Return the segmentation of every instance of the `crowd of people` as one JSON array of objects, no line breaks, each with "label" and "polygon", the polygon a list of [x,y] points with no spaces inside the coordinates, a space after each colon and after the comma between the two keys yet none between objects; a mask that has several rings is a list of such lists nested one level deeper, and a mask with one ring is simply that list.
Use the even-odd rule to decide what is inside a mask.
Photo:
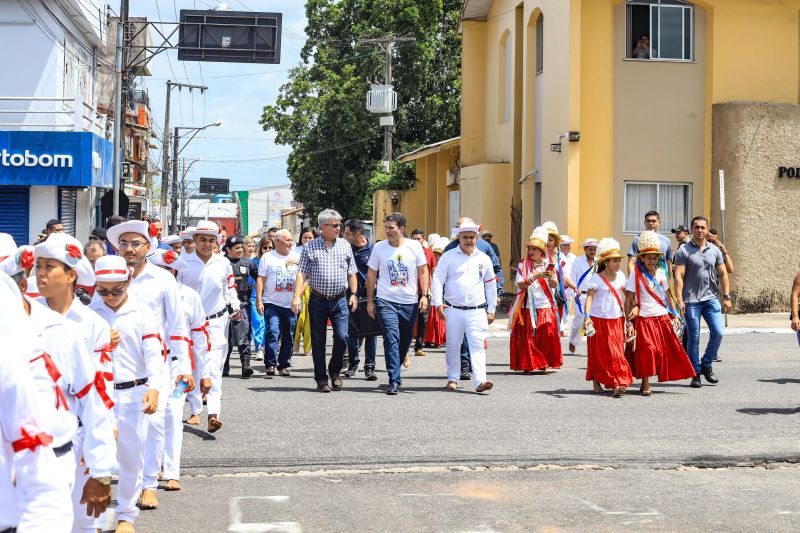
[{"label": "crowd of people", "polygon": [[[327,208],[317,216],[317,230],[305,227],[297,238],[287,229],[271,228],[257,239],[228,234],[217,224],[206,220],[162,240],[159,220],[141,221],[112,217],[83,243],[64,232],[59,220],[51,221],[35,244],[18,246],[8,234],[0,233],[0,289],[2,296],[1,340],[14,357],[0,358],[0,425],[5,443],[0,458],[0,531],[97,531],[111,502],[111,476],[118,476],[115,513],[118,532],[130,532],[140,509],[156,509],[159,481],[169,491],[179,491],[183,424],[200,425],[205,410],[207,432],[221,430],[222,390],[234,349],[241,361],[241,379],[255,375],[251,359],[263,360],[267,376],[290,376],[293,356],[311,356],[317,392],[338,391],[361,370],[366,381],[376,381],[376,341],[382,337],[388,396],[401,392],[402,370],[429,348],[445,346],[444,390],[457,391],[464,380],[479,394],[495,387],[486,372],[487,337],[504,289],[500,252],[490,233],[468,217],[459,218],[447,237],[408,229],[403,213],[390,213],[384,220],[386,239],[372,243],[361,220],[344,220],[338,212]],[[598,394],[608,389],[618,398],[639,378],[641,395],[651,395],[650,378],[666,381],[690,379],[692,388],[719,381],[712,369],[722,337],[722,313],[731,309],[727,275],[734,267],[724,246],[713,238],[704,216],[674,230],[678,249],[659,231],[660,215],[653,211],[645,215],[645,229],[624,255],[614,238],[585,239],[580,257],[570,252],[573,241],[549,221],[532,231],[525,256],[512,271],[516,293],[508,314],[510,369],[531,374],[552,372],[563,365],[561,338],[567,336],[570,353],[586,337],[588,352],[587,379]],[[701,359],[699,354],[700,317],[710,326],[710,340]],[[330,354],[326,353],[328,327],[334,336]]]}]

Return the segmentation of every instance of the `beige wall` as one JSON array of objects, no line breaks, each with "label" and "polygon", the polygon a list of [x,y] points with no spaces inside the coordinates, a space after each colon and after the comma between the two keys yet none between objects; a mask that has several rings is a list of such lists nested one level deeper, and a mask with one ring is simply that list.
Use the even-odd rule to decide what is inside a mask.
[{"label": "beige wall", "polygon": [[732,292],[734,307],[739,312],[787,311],[789,307],[789,297],[793,279],[800,267],[800,248],[796,247],[797,238],[796,221],[800,219],[800,178],[778,178],[778,166],[800,167],[800,137],[797,133],[797,126],[800,122],[800,106],[789,104],[730,103],[713,105],[713,165],[714,171],[711,226],[720,228],[718,169],[725,170],[726,213],[725,220],[725,243],[735,263],[735,272],[732,277]]}]

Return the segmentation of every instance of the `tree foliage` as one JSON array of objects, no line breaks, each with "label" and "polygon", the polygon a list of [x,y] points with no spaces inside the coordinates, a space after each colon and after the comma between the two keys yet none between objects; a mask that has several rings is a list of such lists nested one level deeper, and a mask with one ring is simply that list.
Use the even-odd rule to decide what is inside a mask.
[{"label": "tree foliage", "polygon": [[377,187],[408,188],[414,185],[413,170],[407,165],[394,165],[388,178],[378,170],[383,154],[383,132],[377,116],[365,110],[365,97],[372,81],[384,81],[385,54],[377,45],[360,43],[360,39],[389,36],[413,37],[416,41],[396,43],[392,62],[394,87],[398,94],[398,108],[395,113],[394,156],[423,145],[457,136],[460,129],[461,42],[458,30],[461,1],[454,0],[306,0],[307,40],[301,52],[301,64],[290,71],[288,81],[281,87],[275,104],[265,106],[260,122],[265,130],[276,130],[276,143],[291,146],[292,152],[288,159],[288,172],[295,198],[305,204],[307,214],[313,217],[324,208],[333,207],[346,217],[371,218],[372,194]]}]

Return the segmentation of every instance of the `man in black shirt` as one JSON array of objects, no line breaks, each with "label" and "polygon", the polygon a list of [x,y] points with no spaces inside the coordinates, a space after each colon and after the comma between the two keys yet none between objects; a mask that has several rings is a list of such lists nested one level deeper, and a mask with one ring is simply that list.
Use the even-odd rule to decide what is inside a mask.
[{"label": "man in black shirt", "polygon": [[[234,346],[237,347],[242,367],[242,378],[247,379],[254,373],[250,366],[251,352],[250,343],[251,339],[249,313],[250,286],[249,279],[250,260],[244,257],[244,249],[243,238],[239,236],[231,236],[226,239],[224,247],[225,256],[231,263],[238,299],[240,303],[240,316],[236,319],[230,321],[228,335],[228,348],[223,370],[223,376],[229,376],[229,359]],[[236,309],[227,309],[230,314],[236,313]]]}]

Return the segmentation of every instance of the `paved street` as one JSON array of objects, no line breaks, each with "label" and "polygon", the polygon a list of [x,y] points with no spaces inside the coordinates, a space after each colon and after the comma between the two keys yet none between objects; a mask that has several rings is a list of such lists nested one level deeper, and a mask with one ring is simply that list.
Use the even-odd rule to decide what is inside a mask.
[{"label": "paved street", "polygon": [[743,334],[727,336],[721,351],[723,361],[715,366],[721,384],[693,391],[686,382],[653,385],[653,397],[640,397],[634,387],[623,399],[594,395],[585,379],[585,345],[573,356],[566,356],[564,368],[553,375],[522,375],[508,371],[508,339],[490,340],[489,373],[496,386],[488,395],[475,395],[467,385],[458,393],[445,393],[443,352],[431,350],[426,358],[414,357],[398,397],[383,395],[385,372],[378,383],[351,378],[341,393],[315,393],[310,357],[295,357],[292,377],[264,378],[262,366],[252,380],[226,379],[224,391],[224,428],[214,437],[192,427],[185,430],[182,493],[160,493],[161,509],[142,513],[136,523],[140,531],[168,531],[171,524],[199,523],[201,531],[366,531],[407,530],[432,531],[593,531],[647,527],[659,530],[750,530],[757,525],[766,530],[800,530],[800,434],[800,351],[792,334]]}]

